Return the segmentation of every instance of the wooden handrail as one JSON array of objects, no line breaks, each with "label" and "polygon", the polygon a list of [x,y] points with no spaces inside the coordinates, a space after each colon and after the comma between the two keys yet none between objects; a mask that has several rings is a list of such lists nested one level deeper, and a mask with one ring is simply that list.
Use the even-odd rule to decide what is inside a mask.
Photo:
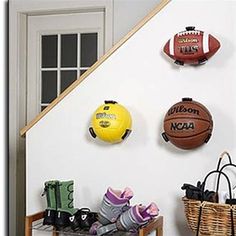
[{"label": "wooden handrail", "polygon": [[125,36],[116,44],[104,55],[94,64],[78,79],[73,83],[51,103],[40,113],[31,121],[25,127],[20,130],[20,136],[24,136],[26,132],[38,122],[43,117],[55,106],[65,97],[73,90],[86,78],[98,67],[108,58],[119,48],[132,36],[142,27],[152,18],[166,6],[171,0],[162,0],[153,11],[152,11],[142,20]]}]

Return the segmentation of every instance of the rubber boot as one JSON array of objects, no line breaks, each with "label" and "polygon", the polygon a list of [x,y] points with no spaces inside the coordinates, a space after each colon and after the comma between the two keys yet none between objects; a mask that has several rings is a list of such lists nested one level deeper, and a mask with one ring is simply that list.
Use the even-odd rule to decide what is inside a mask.
[{"label": "rubber boot", "polygon": [[57,209],[57,213],[55,219],[55,227],[59,230],[70,225],[70,222],[69,217],[73,216],[77,211],[79,209],[74,208],[73,203],[73,187],[74,183],[71,179],[70,181],[61,181],[56,184],[55,195],[56,193]]},{"label": "rubber boot", "polygon": [[69,218],[70,220],[70,225],[73,231],[78,230],[76,229],[89,230],[93,223],[97,221],[98,219],[98,214],[94,212],[91,212],[89,208],[81,208],[83,209],[79,209],[74,215]]},{"label": "rubber boot", "polygon": [[44,191],[42,195],[43,197],[46,193],[47,206],[46,211],[45,209],[43,224],[46,225],[54,225],[55,221],[55,219],[57,211],[57,205],[55,191],[56,185],[60,182],[56,180],[52,180],[44,183]]}]

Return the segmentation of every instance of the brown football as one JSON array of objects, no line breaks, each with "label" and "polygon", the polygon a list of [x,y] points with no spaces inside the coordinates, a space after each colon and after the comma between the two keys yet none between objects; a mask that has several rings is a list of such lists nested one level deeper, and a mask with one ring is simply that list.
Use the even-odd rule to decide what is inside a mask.
[{"label": "brown football", "polygon": [[165,45],[163,50],[168,56],[174,60],[176,64],[180,65],[189,64],[203,64],[211,57],[217,52],[220,47],[220,42],[210,34],[199,30],[195,30],[195,27],[189,26],[191,27],[186,27],[186,30],[178,33],[173,36]]}]

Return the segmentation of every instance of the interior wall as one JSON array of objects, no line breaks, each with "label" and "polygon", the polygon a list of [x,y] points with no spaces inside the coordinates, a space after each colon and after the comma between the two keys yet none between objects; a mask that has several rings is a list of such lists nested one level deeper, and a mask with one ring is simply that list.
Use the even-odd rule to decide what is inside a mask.
[{"label": "interior wall", "polygon": [[[236,3],[232,1],[172,1],[159,13],[120,48],[32,128],[26,134],[27,150],[27,214],[31,214],[46,208],[46,200],[41,197],[44,182],[51,179],[67,180],[72,178],[75,182],[74,199],[74,205],[79,208],[88,207],[94,211],[98,210],[101,200],[108,186],[118,189],[122,189],[127,186],[132,187],[135,196],[131,199],[131,204],[148,204],[152,201],[157,203],[164,218],[164,235],[185,236],[193,235],[188,228],[186,223],[182,200],[184,193],[181,189],[182,183],[189,183],[196,184],[197,180],[202,180],[206,173],[215,167],[219,156],[224,150],[228,150],[234,158],[236,151],[235,133],[236,119],[236,112],[234,108],[236,101],[235,93],[236,57],[235,50],[236,34],[234,30],[236,19]],[[205,105],[212,114],[214,123],[213,135],[209,142],[197,149],[187,151],[176,148],[169,143],[165,143],[161,137],[163,118],[170,106],[179,101],[183,97],[191,97]],[[222,46],[218,53],[204,65],[197,67],[178,67],[162,53],[162,49],[167,40],[176,33],[182,30],[189,25],[194,25],[199,29],[209,32],[219,39]],[[103,101],[109,99],[115,100],[123,105],[130,111],[133,121],[133,131],[128,139],[119,144],[112,145],[101,142],[90,137],[88,130],[92,113]],[[212,12],[209,18],[209,8]]]},{"label": "interior wall", "polygon": [[[25,92],[24,94],[25,84],[24,80],[25,60],[20,56],[25,55],[25,44],[20,42],[25,42],[25,28],[22,26],[25,21],[27,11],[31,14],[42,14],[42,12],[53,13],[55,9],[63,11],[63,9],[75,9],[75,11],[79,8],[94,7],[103,5],[107,7],[108,14],[106,28],[108,30],[106,48],[108,50],[117,38],[118,37],[113,37],[113,33],[119,31],[112,29],[113,13],[113,0],[92,0],[86,1],[82,0],[72,1],[56,0],[45,1],[45,0],[34,1],[30,0],[11,0],[9,3],[10,17],[9,15],[10,25],[10,51],[9,55],[11,59],[10,72],[10,89],[12,92],[10,95],[10,119],[9,142],[10,158],[9,163],[9,181],[10,185],[9,190],[9,200],[10,204],[9,209],[9,231],[10,235],[23,234],[24,230],[25,203],[25,156],[25,142],[24,138],[20,137],[19,132],[20,128],[26,125],[25,112]],[[135,5],[140,5],[139,1],[128,1],[132,13],[129,17],[128,24],[124,24],[124,29],[123,33],[119,28],[120,36],[125,35],[135,23],[132,19],[142,17],[138,11],[137,15]],[[116,5],[120,5],[119,10],[114,9],[116,15],[123,15],[119,21],[121,23],[125,13],[121,6],[123,1],[116,1]],[[150,0],[140,4],[145,5],[150,6]],[[144,7],[145,12],[141,12],[143,16],[150,10]],[[119,24],[115,19],[116,28],[118,28]],[[17,40],[16,38],[17,32],[20,32]],[[18,58],[14,55],[19,55],[20,59],[18,63]]]},{"label": "interior wall", "polygon": [[140,21],[151,11],[152,11],[157,4],[160,3],[160,0],[113,0],[113,7],[114,11],[113,15],[114,19],[114,23],[113,30],[114,28],[113,37],[113,42],[116,43],[124,36]]}]

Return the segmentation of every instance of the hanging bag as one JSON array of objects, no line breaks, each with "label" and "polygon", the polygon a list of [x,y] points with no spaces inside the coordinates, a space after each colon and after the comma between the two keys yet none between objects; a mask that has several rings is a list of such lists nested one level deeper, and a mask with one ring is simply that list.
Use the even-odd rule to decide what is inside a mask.
[{"label": "hanging bag", "polygon": [[[185,213],[189,227],[195,232],[197,236],[203,235],[214,236],[235,236],[235,232],[236,228],[235,229],[236,219],[236,205],[214,203],[212,202],[203,201],[203,199],[199,200],[189,199],[185,197],[183,199],[185,209]],[[203,196],[204,191],[207,179],[214,174],[218,174],[216,191],[218,194],[221,174],[226,178],[227,182],[230,200],[232,200],[232,195],[230,179],[228,177],[223,171],[225,167],[231,165],[236,167],[236,165],[232,164],[231,158],[228,153],[224,152],[221,156],[217,165],[217,169],[208,173],[204,179],[203,183],[202,196]],[[221,161],[226,153],[229,159],[229,164],[224,165],[220,168]]]},{"label": "hanging bag", "polygon": [[[204,231],[206,226],[207,226],[209,233],[211,228],[211,232],[212,231],[210,235],[221,235],[221,236],[225,235],[235,236],[234,231],[234,226],[233,211],[232,206],[228,209],[229,208],[225,208],[225,212],[227,216],[229,212],[230,214],[230,219],[229,221],[228,217],[223,217],[223,215],[221,215],[223,212],[221,208],[218,209],[218,206],[222,204],[214,203],[212,204],[214,205],[206,206],[205,205],[206,201],[205,203],[202,198],[199,210],[198,220],[197,227],[196,236],[200,235],[201,228],[201,224],[204,220],[204,216],[206,216],[209,218],[206,218],[204,223],[207,225],[205,226],[204,226],[202,231]],[[230,199],[232,199],[231,185],[228,176],[223,172],[218,171],[220,170],[216,170],[209,173],[208,173],[203,182],[202,195],[203,196],[207,179],[213,174],[217,173],[221,175],[225,176],[226,179],[228,184],[229,194]],[[230,224],[230,230],[228,231],[227,227],[225,227],[229,222]],[[220,217],[222,222],[218,221]],[[206,208],[211,207],[211,210]],[[207,223],[206,219],[209,221]]]}]

